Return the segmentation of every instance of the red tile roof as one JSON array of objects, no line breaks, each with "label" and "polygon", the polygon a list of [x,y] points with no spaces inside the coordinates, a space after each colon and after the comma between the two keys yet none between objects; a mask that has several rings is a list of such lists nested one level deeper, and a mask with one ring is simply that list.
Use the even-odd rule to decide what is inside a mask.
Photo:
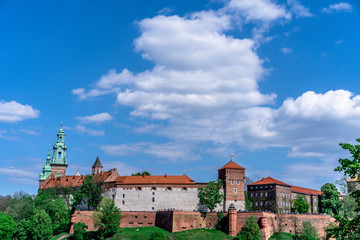
[{"label": "red tile roof", "polygon": [[271,184],[278,184],[288,186],[292,186],[290,185],[278,180],[271,177],[265,177],[267,178],[262,178],[261,180],[254,182],[248,185],[254,185]]},{"label": "red tile roof", "polygon": [[[46,181],[42,189],[55,188],[59,188],[72,187],[74,188],[79,187],[82,183],[85,177],[84,175],[79,175],[81,176],[73,176],[53,177],[50,176]],[[112,174],[116,174],[118,176],[116,169],[111,169],[111,170],[104,172],[95,174],[94,176],[94,180],[96,183],[107,182],[107,181]]]},{"label": "red tile roof", "polygon": [[295,186],[291,186],[291,191],[297,193],[301,193],[311,195],[311,194],[314,195],[321,195],[322,193],[321,191],[312,189],[306,188]]},{"label": "red tile roof", "polygon": [[219,169],[217,170],[228,169],[246,169],[242,167],[231,160],[230,162],[229,162],[225,165]]},{"label": "red tile roof", "polygon": [[193,179],[192,179],[185,174],[184,175],[178,176],[172,176],[164,175],[158,176],[154,175],[146,176],[121,176],[115,179],[116,183],[116,185],[127,184],[195,184]]}]

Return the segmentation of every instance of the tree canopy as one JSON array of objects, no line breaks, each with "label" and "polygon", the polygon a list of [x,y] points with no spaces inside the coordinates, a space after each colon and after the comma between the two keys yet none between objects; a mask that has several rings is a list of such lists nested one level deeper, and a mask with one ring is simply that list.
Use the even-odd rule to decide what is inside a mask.
[{"label": "tree canopy", "polygon": [[[327,237],[330,238],[330,237],[338,239],[360,239],[360,191],[359,189],[352,192],[351,195],[357,203],[356,211],[356,215],[352,218],[348,218],[347,216],[334,216],[336,220],[336,226],[327,229]],[[356,175],[360,176],[360,145],[354,145],[347,143],[340,143],[339,145],[346,150],[350,152],[351,158],[339,159],[339,165],[334,171],[342,172],[351,178],[355,178]],[[356,139],[357,142],[360,142],[360,139]]]},{"label": "tree canopy", "polygon": [[95,183],[93,175],[86,175],[84,179],[82,184],[77,191],[75,191],[74,195],[74,199],[73,206],[75,207],[82,204],[86,204],[88,209],[96,209],[96,208],[101,201],[102,199],[101,191],[98,185]]},{"label": "tree canopy", "polygon": [[142,171],[144,172],[138,172],[131,175],[133,176],[150,176],[151,174],[147,171]]},{"label": "tree canopy", "polygon": [[200,187],[198,193],[199,202],[205,206],[210,209],[211,213],[214,210],[217,204],[221,204],[224,195],[220,192],[220,190],[222,186],[222,181],[221,179],[217,179],[215,183],[215,181],[210,181],[208,185],[204,188]]},{"label": "tree canopy", "polygon": [[254,217],[252,216],[251,216],[247,218],[241,230],[238,234],[238,236],[237,236],[239,240],[261,240],[261,236],[262,237],[260,229]]},{"label": "tree canopy", "polygon": [[10,240],[13,239],[13,235],[15,234],[17,228],[17,224],[15,222],[9,215],[4,215],[1,211],[0,214],[0,239],[6,240]]},{"label": "tree canopy", "polygon": [[120,227],[121,213],[120,209],[117,207],[112,199],[104,198],[106,199],[103,199],[94,215],[94,220],[95,224],[99,229],[103,237],[109,237],[113,235],[118,231]]},{"label": "tree canopy", "polygon": [[310,204],[306,202],[305,198],[302,196],[297,195],[297,197],[294,203],[293,211],[296,213],[308,213],[310,208]]},{"label": "tree canopy", "polygon": [[339,198],[339,193],[335,185],[331,183],[325,183],[321,188],[322,196],[321,194],[320,203],[321,211],[328,214],[332,216],[334,215],[338,215],[340,211],[342,205]]}]

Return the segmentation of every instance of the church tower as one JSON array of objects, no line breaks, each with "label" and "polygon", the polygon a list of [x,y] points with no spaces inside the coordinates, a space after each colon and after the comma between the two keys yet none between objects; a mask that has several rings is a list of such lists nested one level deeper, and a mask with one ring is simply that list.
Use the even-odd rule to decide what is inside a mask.
[{"label": "church tower", "polygon": [[92,167],[92,174],[94,175],[98,173],[101,173],[103,171],[103,167],[100,161],[99,156],[97,156],[97,158],[95,162]]},{"label": "church tower", "polygon": [[57,140],[53,147],[53,154],[51,164],[51,174],[52,176],[57,177],[66,176],[67,160],[67,158],[66,153],[67,149],[65,141],[65,134],[62,128],[62,124],[61,123],[61,127],[57,134]]},{"label": "church tower", "polygon": [[46,163],[43,167],[42,173],[40,173],[39,178],[39,188],[41,188],[43,184],[49,175],[51,175],[52,169],[50,164],[51,160],[50,155],[50,147],[49,147],[47,156],[46,161]]},{"label": "church tower", "polygon": [[245,210],[245,196],[244,191],[245,173],[245,169],[237,164],[231,160],[224,166],[218,170],[218,178],[223,181],[224,193],[224,211],[228,211],[227,210],[232,203],[236,209],[241,210]]}]

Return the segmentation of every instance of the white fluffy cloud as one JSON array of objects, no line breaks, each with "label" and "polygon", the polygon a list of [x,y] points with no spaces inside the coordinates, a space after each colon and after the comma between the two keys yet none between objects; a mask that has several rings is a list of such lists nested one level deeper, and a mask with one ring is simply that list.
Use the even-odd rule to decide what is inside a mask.
[{"label": "white fluffy cloud", "polygon": [[93,115],[80,117],[75,117],[79,120],[84,123],[101,123],[103,122],[112,120],[113,118],[109,113],[103,112],[105,113],[101,113]]},{"label": "white fluffy cloud", "polygon": [[40,113],[40,111],[33,108],[32,106],[28,105],[24,105],[19,103],[15,101],[5,102],[7,101],[0,101],[0,122],[18,122],[27,119],[34,118],[38,118]]},{"label": "white fluffy cloud", "polygon": [[352,6],[352,5],[346,2],[342,2],[340,3],[334,4],[330,4],[329,6],[322,9],[322,12],[328,13],[339,12],[343,11],[344,12],[352,12],[353,7]]},{"label": "white fluffy cloud", "polygon": [[296,0],[287,0],[287,4],[290,5],[290,8],[293,13],[298,17],[313,17],[313,15],[308,8],[307,8],[300,4],[300,2]]},{"label": "white fluffy cloud", "polygon": [[268,22],[280,19],[284,19],[289,20],[291,19],[291,15],[286,9],[284,5],[279,5],[269,0],[259,0],[255,1],[251,0],[231,0],[228,4],[226,8],[229,11],[234,11],[238,12],[245,17],[247,22],[256,20],[264,21]]}]

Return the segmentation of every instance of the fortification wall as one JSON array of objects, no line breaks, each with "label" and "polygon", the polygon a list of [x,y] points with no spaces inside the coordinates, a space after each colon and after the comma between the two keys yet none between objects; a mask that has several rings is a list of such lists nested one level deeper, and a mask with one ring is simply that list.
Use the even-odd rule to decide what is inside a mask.
[{"label": "fortification wall", "polygon": [[[205,228],[214,228],[218,220],[217,213],[183,212],[185,211],[164,211],[160,212],[148,211],[123,211],[121,220],[120,227],[124,228],[135,227],[156,226],[171,232],[175,232],[194,229]],[[316,229],[321,238],[325,238],[325,229],[333,220],[329,215],[286,215],[263,212],[237,212],[235,217],[236,221],[235,226],[235,235],[240,231],[248,217],[253,216],[259,225],[263,236],[263,240],[269,239],[273,233],[281,231],[282,232],[295,233],[301,231],[303,221],[309,221]],[[75,211],[71,219],[72,226],[69,233],[73,233],[73,224],[77,222],[84,222],[88,227],[87,231],[91,231],[96,230],[92,217],[93,211]],[[229,227],[229,214],[224,212],[224,225]]]}]

